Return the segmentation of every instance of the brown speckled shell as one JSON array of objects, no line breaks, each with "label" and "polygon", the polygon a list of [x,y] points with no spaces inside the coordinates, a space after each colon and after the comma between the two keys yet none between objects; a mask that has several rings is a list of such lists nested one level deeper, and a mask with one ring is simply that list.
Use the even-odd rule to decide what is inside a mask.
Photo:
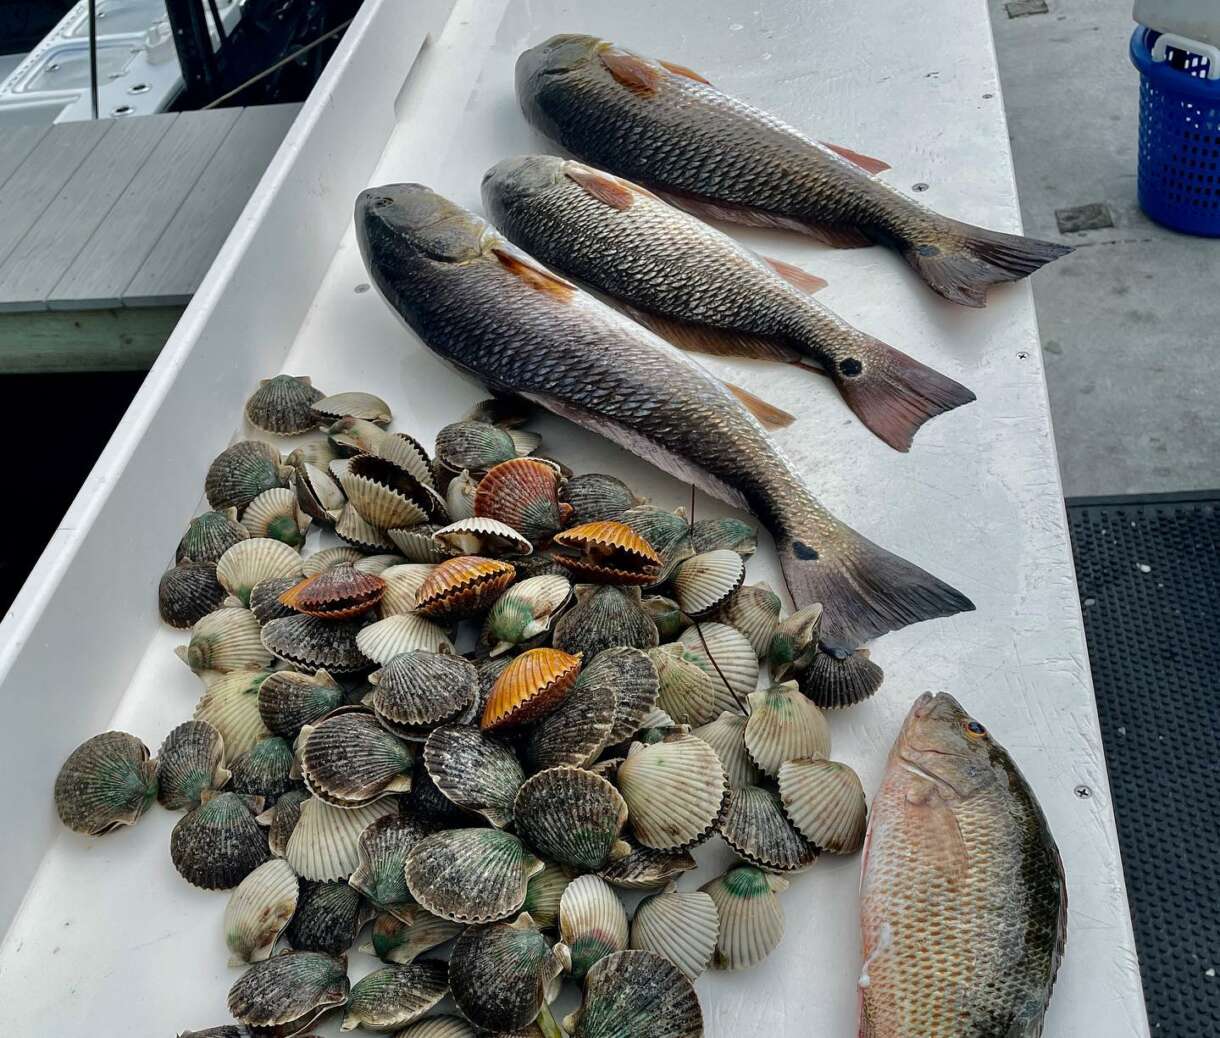
[{"label": "brown speckled shell", "polygon": [[413,763],[413,753],[408,745],[383,728],[373,714],[363,708],[346,707],[326,717],[304,735],[300,757],[302,774],[309,789],[318,797],[340,807],[356,807],[365,805],[383,796],[409,789]]},{"label": "brown speckled shell", "polygon": [[817,849],[796,830],[785,814],[779,795],[770,789],[757,786],[746,786],[730,790],[728,802],[720,824],[720,834],[741,859],[767,871],[776,872],[800,871],[812,865],[817,857]]},{"label": "brown speckled shell", "polygon": [[187,813],[175,826],[171,835],[171,858],[180,875],[193,885],[205,889],[228,889],[234,887],[252,871],[271,857],[265,832],[255,820],[245,800],[236,793],[219,793],[204,801],[201,806]]},{"label": "brown speckled shell", "polygon": [[384,580],[378,576],[360,571],[351,566],[340,565],[298,582],[278,596],[282,604],[301,613],[333,620],[347,619],[366,613],[377,605],[385,593],[386,585]]},{"label": "brown speckled shell", "polygon": [[343,955],[350,948],[365,917],[361,894],[344,880],[319,882],[307,881],[302,883],[297,910],[284,933],[287,942],[296,951],[324,952],[333,955]]},{"label": "brown speckled shell", "polygon": [[514,659],[496,679],[484,708],[481,725],[486,730],[496,730],[515,726],[542,717],[560,704],[573,686],[580,672],[581,657],[548,648],[540,648],[527,651]]},{"label": "brown speckled shell", "polygon": [[610,781],[577,767],[559,766],[539,772],[524,783],[518,791],[513,810],[517,831],[545,860],[595,872],[609,861],[627,819],[627,805]]},{"label": "brown speckled shell", "polygon": [[472,710],[478,693],[478,672],[471,662],[459,656],[421,650],[398,653],[378,672],[373,675],[375,688],[371,704],[382,724],[406,737],[425,738],[432,727],[454,720]]},{"label": "brown speckled shell", "polygon": [[227,593],[216,578],[216,566],[214,562],[182,562],[163,573],[158,586],[158,605],[161,619],[170,626],[180,629],[190,628],[204,616],[220,607]]},{"label": "brown speckled shell", "polygon": [[558,478],[555,470],[544,462],[535,459],[518,458],[494,465],[480,481],[475,496],[475,516],[500,520],[534,543],[545,541],[561,528],[562,523],[558,497]]},{"label": "brown speckled shell", "polygon": [[325,1009],[343,1004],[350,990],[345,959],[318,952],[293,952],[273,957],[253,965],[231,986],[228,996],[228,1007],[231,1015],[239,1022],[268,1031],[258,1032],[285,1035],[297,1034],[306,1029]]},{"label": "brown speckled shell", "polygon": [[354,673],[370,666],[370,662],[359,650],[356,643],[356,635],[363,625],[360,618],[342,621],[329,621],[302,614],[272,620],[262,628],[262,643],[267,650],[278,658],[310,672],[322,669],[335,674]]},{"label": "brown speckled shell", "polygon": [[702,1011],[692,983],[680,969],[666,958],[648,951],[629,950],[612,953],[599,960],[590,970],[585,982],[581,1008],[564,1020],[565,1031],[574,1038],[618,1038],[624,1020],[631,1020],[631,1033],[650,1038],[704,1038]]},{"label": "brown speckled shell", "polygon": [[468,929],[455,943],[449,967],[449,979],[455,1002],[466,1018],[488,1031],[498,1035],[518,1034],[534,1022],[562,969],[563,958],[554,951],[545,937],[523,916],[516,924],[501,923],[486,927]]}]

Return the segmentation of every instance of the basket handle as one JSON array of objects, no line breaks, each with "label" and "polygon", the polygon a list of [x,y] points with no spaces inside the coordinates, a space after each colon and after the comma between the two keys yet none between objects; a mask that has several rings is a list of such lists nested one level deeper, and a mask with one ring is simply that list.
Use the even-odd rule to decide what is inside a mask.
[{"label": "basket handle", "polygon": [[1220,48],[1171,33],[1162,33],[1156,40],[1152,48],[1152,60],[1157,63],[1166,60],[1166,52],[1168,47],[1202,55],[1208,59],[1209,65],[1207,78],[1211,80],[1220,79]]}]

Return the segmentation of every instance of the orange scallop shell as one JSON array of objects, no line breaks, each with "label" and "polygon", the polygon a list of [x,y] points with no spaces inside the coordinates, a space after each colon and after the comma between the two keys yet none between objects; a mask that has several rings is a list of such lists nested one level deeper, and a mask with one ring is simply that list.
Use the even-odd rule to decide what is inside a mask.
[{"label": "orange scallop shell", "polygon": [[562,517],[558,494],[558,477],[554,469],[544,462],[529,458],[519,458],[494,465],[479,482],[475,493],[474,508],[476,516],[497,519],[504,522],[534,543],[544,541],[561,528]]},{"label": "orange scallop shell", "polygon": [[417,592],[415,612],[432,619],[459,619],[476,615],[490,608],[496,599],[516,578],[516,569],[511,563],[477,556],[459,556],[440,563],[428,576]]},{"label": "orange scallop shell", "polygon": [[352,565],[340,565],[306,578],[281,593],[278,601],[298,612],[326,619],[344,619],[357,616],[374,608],[380,601],[386,591],[386,582],[378,576],[354,569]]},{"label": "orange scallop shell", "polygon": [[662,559],[646,540],[624,523],[613,521],[597,521],[579,525],[558,533],[553,540],[554,546],[560,549],[555,560],[586,581],[613,584],[650,584],[659,575]]},{"label": "orange scallop shell", "polygon": [[579,675],[582,657],[551,648],[536,648],[525,652],[513,660],[501,673],[491,688],[481,721],[483,730],[496,730],[510,727],[534,720],[557,708],[570,691]]}]

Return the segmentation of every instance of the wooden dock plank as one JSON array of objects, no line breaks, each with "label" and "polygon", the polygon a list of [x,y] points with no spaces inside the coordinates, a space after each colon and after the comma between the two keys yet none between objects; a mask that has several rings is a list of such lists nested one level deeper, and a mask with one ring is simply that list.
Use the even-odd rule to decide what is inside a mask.
[{"label": "wooden dock plank", "polygon": [[147,370],[156,359],[182,313],[182,306],[62,311],[18,312],[0,313],[0,374]]},{"label": "wooden dock plank", "polygon": [[5,135],[0,150],[0,188],[2,188],[11,175],[21,164],[33,149],[49,130],[49,126],[31,126],[19,126]]}]

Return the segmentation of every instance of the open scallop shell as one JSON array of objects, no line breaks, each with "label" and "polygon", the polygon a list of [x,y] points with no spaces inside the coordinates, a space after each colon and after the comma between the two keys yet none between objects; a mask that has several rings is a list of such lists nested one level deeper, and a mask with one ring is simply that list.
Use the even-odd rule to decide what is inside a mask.
[{"label": "open scallop shell", "polygon": [[271,662],[271,654],[263,648],[258,620],[250,610],[236,606],[226,606],[207,614],[193,626],[190,640],[187,646],[179,646],[175,653],[197,674],[208,672],[224,673],[261,667]]},{"label": "open scallop shell", "polygon": [[262,629],[262,644],[275,657],[291,664],[304,671],[313,672],[324,670],[333,674],[348,674],[362,670],[370,665],[370,659],[361,651],[359,637],[367,630],[361,618],[342,621],[331,621],[301,614],[269,621]]},{"label": "open scallop shell", "polygon": [[738,788],[759,784],[762,774],[751,759],[746,747],[745,736],[747,717],[739,713],[725,711],[713,722],[695,729],[692,734],[706,742],[715,750],[727,775],[731,788]]},{"label": "open scallop shell", "polygon": [[406,563],[389,567],[381,572],[380,577],[385,583],[385,591],[379,606],[380,615],[384,618],[389,616],[413,613],[419,589],[435,567],[431,564]]},{"label": "open scallop shell", "polygon": [[831,742],[829,727],[822,712],[800,692],[796,682],[787,682],[749,695],[750,714],[745,731],[745,744],[752,760],[766,775],[775,776],[784,761],[800,757],[812,756],[825,757],[829,755]]},{"label": "open scallop shell", "polygon": [[285,932],[286,940],[294,950],[324,952],[335,955],[343,955],[350,949],[360,928],[367,921],[361,895],[344,881],[304,882],[298,908]]},{"label": "open scallop shell", "polygon": [[438,653],[452,653],[455,647],[443,629],[425,618],[411,614],[395,614],[361,628],[354,639],[360,653],[369,660],[383,666],[401,653],[419,651]]},{"label": "open scallop shell", "polygon": [[572,598],[572,588],[565,576],[544,575],[525,579],[507,589],[496,601],[487,615],[480,641],[492,656],[499,655],[547,634],[553,619]]},{"label": "open scallop shell", "polygon": [[703,621],[684,631],[678,640],[687,650],[688,657],[704,669],[714,680],[718,711],[741,710],[739,705],[756,688],[759,670],[758,659],[748,639],[737,630],[722,623]]},{"label": "open scallop shell", "polygon": [[635,587],[622,588],[611,585],[585,585],[575,587],[576,603],[555,625],[554,646],[564,651],[583,654],[588,660],[607,649],[621,646],[648,649],[658,644],[659,636],[652,618],[642,606],[639,589]]},{"label": "open scallop shell", "polygon": [[628,943],[628,918],[619,896],[612,887],[596,875],[583,875],[572,881],[562,895],[559,914],[560,937],[569,950],[571,964],[567,972],[574,980],[582,980],[594,964],[607,955],[625,949]]},{"label": "open scallop shell", "polygon": [[605,650],[588,662],[580,677],[582,684],[608,688],[615,693],[615,716],[606,744],[612,745],[632,736],[656,704],[658,685],[656,670],[646,653],[637,648],[619,647]]},{"label": "open scallop shell", "polygon": [[443,527],[436,524],[422,523],[411,527],[386,530],[386,535],[394,545],[410,563],[418,563],[435,564],[453,556],[453,553],[443,548],[433,540],[434,533]]},{"label": "open scallop shell", "polygon": [[782,605],[780,598],[764,582],[754,585],[744,585],[725,603],[720,607],[717,617],[720,621],[740,631],[750,642],[760,660],[768,655],[779,621]]},{"label": "open scallop shell", "polygon": [[423,739],[434,726],[455,720],[472,709],[478,693],[478,674],[474,665],[460,656],[426,651],[410,651],[397,654],[371,678],[375,686],[372,705],[382,723],[405,737]]},{"label": "open scallop shell", "polygon": [[367,523],[380,530],[408,527],[417,523],[439,518],[444,515],[444,503],[429,486],[392,462],[374,455],[359,455],[351,459],[339,477],[339,481],[351,505]]},{"label": "open scallop shell", "polygon": [[301,802],[299,819],[286,843],[284,856],[301,878],[318,881],[347,880],[359,865],[359,837],[366,828],[381,817],[397,813],[397,806],[392,799],[384,798],[361,807],[347,809],[335,807],[315,797]]},{"label": "open scallop shell", "polygon": [[286,670],[273,673],[262,683],[258,693],[258,712],[264,724],[271,733],[294,741],[304,724],[312,724],[343,703],[345,693],[324,668],[311,675]]},{"label": "open scallop shell", "polygon": [[260,797],[267,803],[271,803],[295,784],[290,775],[294,761],[293,750],[286,740],[276,735],[261,740],[230,763],[232,773],[230,787],[233,791],[244,795]]},{"label": "open scallop shell", "polygon": [[823,850],[838,854],[853,854],[862,847],[867,826],[867,810],[864,792],[859,777],[848,765],[820,758],[807,757],[786,761],[780,766],[778,776],[780,795],[787,817],[805,838]]},{"label": "open scallop shell", "polygon": [[461,934],[466,927],[462,924],[443,919],[414,903],[398,906],[395,914],[386,913],[378,917],[372,929],[370,944],[361,949],[370,951],[383,961],[391,963],[409,963],[425,952],[444,944]]},{"label": "open scallop shell", "polygon": [[430,833],[430,829],[413,818],[403,815],[390,814],[376,820],[361,833],[358,843],[359,864],[348,880],[349,884],[376,905],[396,916],[409,906],[410,896],[405,883],[404,868],[407,855],[417,842]]},{"label": "open scallop shell", "polygon": [[531,878],[528,885],[523,910],[529,914],[540,929],[547,929],[558,924],[560,905],[563,893],[575,877],[575,870],[563,865],[547,864],[543,870]]},{"label": "open scallop shell", "polygon": [[495,829],[453,829],[434,834],[417,843],[408,855],[405,870],[407,886],[414,898],[428,911],[452,921],[472,924],[485,923],[505,918],[520,910],[525,898],[528,880],[545,866],[531,854],[517,836]]},{"label": "open scallop shell", "polygon": [[814,604],[790,615],[779,624],[774,632],[768,654],[772,676],[775,681],[787,680],[807,669],[812,663],[818,651],[818,639],[823,613],[821,605]]},{"label": "open scallop shell", "polygon": [[415,757],[407,744],[383,728],[373,713],[353,708],[330,715],[302,733],[301,771],[306,784],[314,795],[336,806],[347,808],[363,806],[390,794],[409,790]]},{"label": "open scallop shell", "polygon": [[230,546],[217,562],[217,578],[221,585],[244,604],[248,604],[252,587],[264,580],[279,577],[301,577],[303,561],[296,549],[283,542],[264,537],[252,537]]},{"label": "open scallop shell", "polygon": [[292,470],[284,465],[279,450],[269,443],[255,440],[242,440],[225,449],[211,463],[205,478],[205,494],[212,509],[218,510],[233,507],[241,510],[265,490],[275,487],[285,487]]},{"label": "open scallop shell", "polygon": [[592,871],[602,868],[613,857],[627,853],[629,849],[618,839],[628,815],[627,803],[611,783],[589,771],[567,766],[546,769],[533,776],[520,787],[513,810],[517,831],[547,861]]},{"label": "open scallop shell", "polygon": [[286,460],[288,465],[299,470],[305,463],[321,468],[326,468],[330,462],[339,456],[332,445],[326,437],[312,437],[290,452]]},{"label": "open scallop shell", "polygon": [[389,552],[395,549],[395,542],[381,529],[368,522],[349,500],[344,506],[335,524],[334,530],[339,537],[350,545],[365,553]]},{"label": "open scallop shell", "polygon": [[629,950],[611,954],[598,962],[586,978],[581,1009],[564,1019],[564,1029],[574,1038],[636,1038],[646,1035],[650,1038],[704,1038],[703,1019],[698,998],[690,981],[678,967],[665,958],[648,951]]},{"label": "open scallop shell", "polygon": [[429,487],[435,487],[431,460],[422,444],[405,432],[396,432],[385,436],[374,446],[373,453],[395,465]]},{"label": "open scallop shell", "polygon": [[295,1035],[305,1031],[325,1010],[344,1004],[350,989],[345,958],[314,952],[293,952],[254,963],[231,987],[228,996],[228,1007],[231,1015],[241,1023],[260,1029],[259,1034]]},{"label": "open scallop shell", "polygon": [[187,530],[176,549],[175,559],[176,563],[195,562],[216,562],[226,550],[238,541],[248,538],[249,533],[237,520],[237,509],[231,507],[223,510],[206,512],[191,520]]},{"label": "open scallop shell", "polygon": [[294,615],[296,611],[280,602],[281,595],[300,582],[296,576],[287,577],[269,578],[258,583],[251,590],[249,598],[249,607],[260,624],[264,626],[272,620]]},{"label": "open scallop shell", "polygon": [[583,580],[593,583],[640,585],[651,583],[659,572],[661,559],[646,540],[622,522],[603,521],[584,524],[564,530],[555,535],[553,542],[558,551],[557,560]]},{"label": "open scallop shell", "polygon": [[516,578],[516,570],[509,562],[476,556],[461,556],[439,563],[417,591],[416,612],[434,620],[455,620],[475,616],[487,611],[501,594]]},{"label": "open scallop shell", "polygon": [[334,421],[341,418],[348,417],[373,422],[380,425],[388,425],[392,419],[392,412],[388,404],[381,398],[369,393],[352,391],[336,394],[319,399],[313,403],[312,410],[319,422]]},{"label": "open scallop shell", "polygon": [[571,525],[576,525],[597,521],[618,520],[624,512],[640,503],[629,487],[619,479],[613,476],[599,473],[588,473],[574,476],[564,481],[559,492],[560,501],[572,507]]},{"label": "open scallop shell", "polygon": [[330,620],[350,619],[368,612],[377,606],[385,592],[386,584],[380,577],[359,571],[352,566],[340,565],[326,570],[314,576],[305,578],[281,594],[280,603],[301,613]]},{"label": "open scallop shell", "polygon": [[[433,533],[432,538],[446,554],[478,556],[529,556],[533,551],[532,543],[506,523],[494,518],[476,517],[472,512],[470,516],[462,517]],[[449,486],[451,493],[456,481]],[[454,512],[450,508],[450,515],[454,518]]]},{"label": "open scallop shell", "polygon": [[424,960],[417,962],[387,966],[367,975],[352,987],[340,1031],[348,1031],[358,1027],[377,1032],[395,1031],[417,1020],[441,1001],[449,991],[448,971],[445,963],[438,960]]},{"label": "open scallop shell", "polygon": [[721,835],[740,858],[768,871],[785,872],[799,871],[813,865],[818,851],[793,827],[785,813],[778,794],[772,790],[757,786],[747,786],[730,791],[729,801],[720,826]]},{"label": "open scallop shell", "polygon": [[268,959],[276,942],[296,911],[299,900],[299,881],[291,866],[281,858],[275,858],[262,864],[243,879],[231,896],[224,913],[223,926],[227,946],[230,952],[229,965],[235,966]]},{"label": "open scallop shell", "polygon": [[516,444],[508,430],[480,421],[466,421],[454,422],[438,431],[436,442],[436,462],[452,473],[468,470],[475,472],[483,472],[498,464],[517,457]]},{"label": "open scallop shell", "polygon": [[714,680],[681,644],[669,643],[650,650],[648,655],[658,674],[657,705],[667,713],[675,723],[695,726],[709,723],[716,715],[717,699]]},{"label": "open scallop shell", "polygon": [[304,542],[310,519],[299,507],[295,491],[285,486],[264,491],[249,504],[243,513],[241,521],[254,539],[266,538],[282,542],[298,550]]},{"label": "open scallop shell", "polygon": [[738,553],[729,549],[719,549],[694,555],[678,565],[672,579],[675,596],[684,613],[694,619],[707,617],[725,604],[741,586],[745,575],[745,562]]},{"label": "open scallop shell", "polygon": [[374,454],[390,434],[382,427],[365,419],[345,417],[328,424],[326,428],[328,440],[336,454],[346,458],[360,454]]},{"label": "open scallop shell", "polygon": [[167,570],[161,577],[158,588],[158,606],[161,619],[170,626],[180,629],[190,628],[204,616],[220,607],[227,593],[217,580],[215,562],[185,562]]},{"label": "open scallop shell", "polygon": [[560,529],[561,521],[557,490],[558,476],[552,467],[537,459],[515,458],[492,466],[478,483],[474,503],[475,515],[503,522],[532,543],[546,540]]},{"label": "open scallop shell", "polygon": [[201,805],[184,815],[173,828],[170,845],[171,858],[177,871],[192,885],[206,889],[228,889],[236,886],[257,867],[270,858],[266,836],[254,818],[245,800],[238,793],[207,793]]},{"label": "open scallop shell", "polygon": [[616,783],[626,802],[635,836],[642,845],[659,850],[671,850],[692,846],[710,835],[720,814],[728,787],[727,778],[716,754],[708,744],[689,734],[675,734],[649,746],[634,743],[627,759],[618,768]]},{"label": "open scallop shell", "polygon": [[226,753],[234,759],[271,734],[262,721],[258,704],[261,685],[271,672],[264,670],[243,670],[220,675],[209,682],[194,711],[194,719],[212,725],[222,736]]},{"label": "open scallop shell", "polygon": [[822,645],[808,667],[798,675],[801,691],[817,705],[825,709],[836,709],[856,704],[872,696],[881,686],[884,675],[882,668],[871,660],[868,648],[859,648],[853,651],[841,648]]},{"label": "open scallop shell", "polygon": [[101,835],[121,826],[134,824],[157,797],[157,763],[151,760],[148,748],[136,737],[123,732],[111,731],[94,736],[76,748],[62,765],[55,782],[54,800],[61,822],[72,831],[94,836]]},{"label": "open scallop shell", "polygon": [[688,850],[660,851],[645,847],[631,845],[630,853],[607,864],[598,874],[609,883],[614,886],[632,890],[654,890],[662,888],[678,878],[682,873],[693,871],[698,865]]},{"label": "open scallop shell", "polygon": [[467,725],[444,725],[429,734],[424,747],[424,763],[437,788],[456,805],[481,814],[497,827],[504,828],[512,822],[514,801],[525,778],[524,772],[511,748],[482,732],[478,727]]},{"label": "open scallop shell", "polygon": [[716,906],[720,921],[719,936],[712,964],[715,969],[732,971],[751,968],[763,962],[782,940],[784,929],[784,916],[777,894],[788,888],[788,881],[780,876],[770,875],[753,866],[739,866],[706,884],[701,889],[711,897]]},{"label": "open scallop shell", "polygon": [[208,722],[192,720],[180,724],[170,731],[163,742],[157,755],[158,801],[169,810],[192,809],[200,804],[205,791],[223,787],[231,775],[225,765],[225,751],[223,738],[218,730]]},{"label": "open scallop shell", "polygon": [[533,769],[540,770],[560,765],[584,767],[591,763],[608,743],[616,715],[617,695],[612,682],[605,679],[607,667],[588,668],[582,672],[570,692],[559,707],[539,720],[530,730],[524,749],[524,757]]},{"label": "open scallop shell", "polygon": [[495,681],[484,708],[480,725],[486,730],[500,730],[538,719],[557,707],[569,693],[580,671],[581,658],[554,649],[540,648],[529,650],[512,660]]},{"label": "open scallop shell", "polygon": [[649,951],[660,955],[672,962],[693,982],[708,969],[715,950],[719,933],[719,916],[715,904],[707,893],[700,891],[670,891],[647,897],[639,903],[631,924],[629,946],[633,949]]},{"label": "open scallop shell", "polygon": [[338,521],[346,501],[346,496],[338,483],[326,469],[303,461],[296,469],[290,483],[298,508],[307,516],[332,528]]}]

